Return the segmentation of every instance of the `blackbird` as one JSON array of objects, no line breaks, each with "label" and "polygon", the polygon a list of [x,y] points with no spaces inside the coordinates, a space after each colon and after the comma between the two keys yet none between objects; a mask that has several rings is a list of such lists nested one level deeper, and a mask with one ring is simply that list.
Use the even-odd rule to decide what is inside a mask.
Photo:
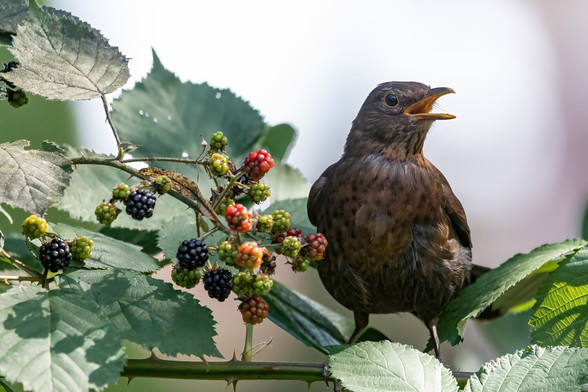
[{"label": "blackbird", "polygon": [[423,144],[433,121],[456,118],[451,114],[430,113],[438,97],[455,92],[450,88],[431,88],[418,82],[387,82],[379,85],[369,94],[353,123],[341,159],[326,169],[310,190],[307,207],[310,220],[327,239],[328,245],[323,259],[316,264],[323,285],[335,299],[354,313],[355,329],[349,340],[354,342],[366,326],[372,313],[412,312],[425,323],[431,336],[436,357],[441,359],[436,327],[440,313],[459,291],[486,268],[480,267],[473,271],[470,231],[464,210],[445,177],[423,154]]}]

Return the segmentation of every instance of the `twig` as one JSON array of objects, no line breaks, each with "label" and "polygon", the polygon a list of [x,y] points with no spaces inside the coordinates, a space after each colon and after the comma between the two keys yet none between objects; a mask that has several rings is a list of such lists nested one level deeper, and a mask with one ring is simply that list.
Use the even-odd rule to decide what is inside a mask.
[{"label": "twig", "polygon": [[183,158],[161,157],[140,157],[136,158],[130,158],[119,161],[123,163],[144,162],[168,162],[179,163],[192,164],[205,165],[205,162],[191,159]]},{"label": "twig", "polygon": [[6,258],[14,265],[18,268],[25,272],[35,276],[35,277],[40,278],[42,276],[38,271],[22,262],[14,258],[7,253],[6,253],[4,249],[0,249],[0,254]]},{"label": "twig", "polygon": [[122,147],[121,146],[121,141],[113,121],[111,117],[108,105],[106,98],[102,93],[100,96],[102,101],[106,116],[107,121],[109,124],[112,130],[117,146],[118,152],[116,160],[120,160],[122,159],[124,155],[124,151]]},{"label": "twig", "polygon": [[246,330],[245,343],[241,359],[246,362],[251,362],[252,358],[252,351],[253,329],[253,324],[246,323]]}]

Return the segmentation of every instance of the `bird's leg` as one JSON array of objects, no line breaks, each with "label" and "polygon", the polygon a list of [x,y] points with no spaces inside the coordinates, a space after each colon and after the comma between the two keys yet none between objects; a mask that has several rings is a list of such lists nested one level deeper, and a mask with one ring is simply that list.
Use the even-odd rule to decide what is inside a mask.
[{"label": "bird's leg", "polygon": [[435,353],[435,357],[441,362],[443,363],[443,362],[440,350],[440,345],[438,336],[437,331],[437,326],[438,318],[433,318],[435,319],[428,320],[426,321],[426,325],[429,331],[433,344]]},{"label": "bird's leg", "polygon": [[355,328],[351,336],[348,341],[348,345],[354,343],[361,333],[367,326],[369,322],[369,313],[361,313],[354,310]]}]

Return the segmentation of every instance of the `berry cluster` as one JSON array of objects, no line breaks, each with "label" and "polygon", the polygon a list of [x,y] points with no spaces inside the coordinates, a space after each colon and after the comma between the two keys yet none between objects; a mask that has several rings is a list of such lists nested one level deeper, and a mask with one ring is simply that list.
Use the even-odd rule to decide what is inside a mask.
[{"label": "berry cluster", "polygon": [[190,240],[184,240],[179,247],[176,256],[181,267],[188,270],[193,270],[200,267],[203,267],[208,259],[208,246],[203,242],[196,239],[192,239]]},{"label": "berry cluster", "polygon": [[229,225],[230,229],[238,232],[242,232],[249,231],[252,225],[252,215],[244,205],[240,204],[234,204],[236,205],[229,206],[226,211],[225,218]]},{"label": "berry cluster", "polygon": [[92,240],[84,236],[80,237],[76,237],[71,243],[70,249],[72,254],[73,259],[81,261],[92,257],[92,248],[94,244]]},{"label": "berry cluster", "polygon": [[263,252],[256,242],[250,241],[242,244],[239,249],[235,259],[235,264],[243,268],[248,269],[252,269],[257,267],[261,264]]},{"label": "berry cluster", "polygon": [[256,203],[259,203],[264,201],[268,199],[271,195],[268,185],[260,183],[251,186],[249,194],[250,198]]},{"label": "berry cluster", "polygon": [[268,317],[268,313],[269,307],[267,303],[262,296],[258,295],[254,295],[249,298],[243,300],[240,304],[239,309],[242,315],[243,321],[247,324],[258,324]]},{"label": "berry cluster", "polygon": [[126,213],[132,217],[137,220],[141,220],[145,218],[150,218],[153,214],[154,209],[156,201],[156,198],[154,194],[143,189],[139,189],[130,193],[128,197],[125,202],[126,206]]},{"label": "berry cluster", "polygon": [[204,276],[203,280],[205,289],[210,297],[222,302],[230,295],[233,286],[232,279],[233,277],[231,272],[226,269],[218,268],[220,269],[213,269],[207,272]]},{"label": "berry cluster", "polygon": [[122,210],[121,210],[113,204],[109,202],[103,202],[95,208],[95,213],[96,217],[99,223],[109,226],[118,216]]},{"label": "berry cluster", "polygon": [[227,137],[223,135],[223,133],[219,131],[212,134],[211,138],[210,145],[211,150],[224,150],[224,147],[227,145],[228,141]]},{"label": "berry cluster", "polygon": [[252,152],[245,158],[243,170],[247,173],[252,181],[259,181],[274,165],[274,161],[270,154],[265,150],[262,149],[256,152]]},{"label": "berry cluster", "polygon": [[228,158],[225,154],[219,153],[213,153],[210,157],[208,162],[210,171],[216,176],[223,176],[229,171]]},{"label": "berry cluster", "polygon": [[48,269],[52,272],[58,272],[58,270],[66,268],[70,263],[72,256],[69,245],[62,239],[58,237],[54,237],[51,241],[43,243],[39,249],[40,255],[40,260],[44,268]]},{"label": "berry cluster", "polygon": [[178,264],[175,264],[172,270],[172,279],[178,286],[190,289],[194,287],[198,284],[201,279],[202,275],[202,269],[199,268],[190,270],[183,268]]}]

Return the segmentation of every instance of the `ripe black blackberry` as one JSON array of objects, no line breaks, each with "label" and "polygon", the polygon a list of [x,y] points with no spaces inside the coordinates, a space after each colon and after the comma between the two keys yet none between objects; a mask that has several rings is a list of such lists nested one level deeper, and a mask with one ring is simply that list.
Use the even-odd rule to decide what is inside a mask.
[{"label": "ripe black blackberry", "polygon": [[68,245],[63,239],[57,237],[48,242],[43,243],[40,248],[40,259],[43,266],[44,267],[52,272],[58,272],[59,269],[63,269],[68,266],[72,258],[72,254]]},{"label": "ripe black blackberry", "polygon": [[144,218],[148,218],[152,216],[154,207],[156,202],[156,198],[154,194],[150,192],[141,189],[132,192],[128,197],[126,201],[126,213],[130,215],[137,220],[141,220]]},{"label": "ripe black blackberry", "polygon": [[205,243],[196,239],[189,240],[184,240],[178,248],[176,256],[181,267],[190,270],[204,266],[204,265],[208,259],[208,249]]},{"label": "ripe black blackberry", "polygon": [[232,274],[229,270],[220,268],[222,269],[215,269],[211,270],[205,274],[203,279],[204,287],[208,294],[211,298],[215,298],[222,303],[230,294],[232,289],[233,282],[232,281]]}]

